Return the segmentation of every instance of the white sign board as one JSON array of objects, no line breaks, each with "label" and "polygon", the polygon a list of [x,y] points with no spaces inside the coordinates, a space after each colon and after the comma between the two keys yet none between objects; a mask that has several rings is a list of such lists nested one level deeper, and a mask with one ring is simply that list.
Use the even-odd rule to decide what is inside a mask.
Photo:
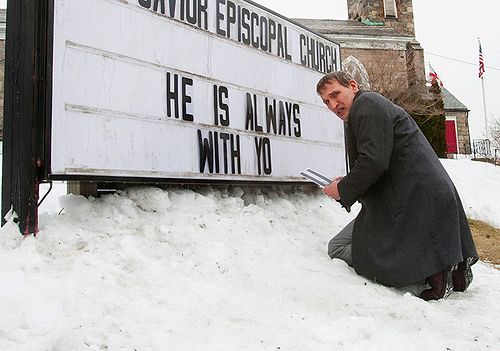
[{"label": "white sign board", "polygon": [[285,181],[302,180],[299,172],[305,168],[312,168],[331,176],[345,173],[345,154],[342,122],[326,109],[315,92],[316,83],[325,72],[340,69],[339,46],[251,2],[238,0],[54,0],[53,79],[51,137],[51,174],[57,176],[93,176],[159,178]]}]

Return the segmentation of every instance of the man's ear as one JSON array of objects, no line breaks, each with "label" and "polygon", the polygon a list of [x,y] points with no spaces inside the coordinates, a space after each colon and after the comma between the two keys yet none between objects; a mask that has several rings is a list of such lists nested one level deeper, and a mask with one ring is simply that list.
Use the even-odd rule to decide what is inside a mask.
[{"label": "man's ear", "polygon": [[357,81],[353,80],[350,80],[349,83],[350,87],[353,88],[353,89],[356,93],[359,89],[359,87]]}]

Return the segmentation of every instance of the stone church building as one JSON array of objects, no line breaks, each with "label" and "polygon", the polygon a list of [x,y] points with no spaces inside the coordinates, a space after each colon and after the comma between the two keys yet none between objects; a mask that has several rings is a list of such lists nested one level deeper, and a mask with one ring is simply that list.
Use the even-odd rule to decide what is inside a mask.
[{"label": "stone church building", "polygon": [[[422,94],[428,94],[428,90],[424,62],[424,51],[415,38],[414,18],[412,0],[347,0],[348,10],[348,20],[310,19],[294,19],[300,24],[330,38],[340,44],[343,69],[351,73],[363,88],[378,92],[391,99],[396,97],[411,89]],[[448,154],[470,154],[470,137],[468,123],[468,109],[446,89],[442,88],[441,96],[443,100],[446,118],[446,138]]]},{"label": "stone church building", "polygon": [[[358,81],[363,88],[379,92],[389,98],[394,97],[411,88],[423,94],[427,94],[426,79],[424,68],[424,51],[415,38],[415,33],[412,0],[347,0],[349,20],[294,19],[300,24],[322,34],[340,44],[343,68],[351,73]],[[442,97],[444,102],[446,114],[448,154],[470,154],[470,140],[468,124],[468,109],[462,104],[447,90],[443,89]],[[6,14],[5,8],[0,10],[0,128],[3,124],[3,94]],[[1,139],[3,129],[1,127],[0,134]]]}]

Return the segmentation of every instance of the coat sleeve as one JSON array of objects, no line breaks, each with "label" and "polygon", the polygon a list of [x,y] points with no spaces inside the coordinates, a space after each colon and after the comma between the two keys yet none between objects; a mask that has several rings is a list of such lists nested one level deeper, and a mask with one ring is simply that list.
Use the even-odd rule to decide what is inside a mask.
[{"label": "coat sleeve", "polygon": [[388,108],[382,104],[370,98],[365,98],[357,102],[362,105],[357,108],[349,118],[349,122],[353,129],[353,133],[356,140],[356,146],[359,155],[352,166],[350,171],[338,184],[339,193],[341,198],[340,201],[344,207],[348,208],[357,201],[359,197],[366,193],[371,186],[376,183],[378,179],[388,168],[392,154],[394,134],[392,123],[388,113]]}]

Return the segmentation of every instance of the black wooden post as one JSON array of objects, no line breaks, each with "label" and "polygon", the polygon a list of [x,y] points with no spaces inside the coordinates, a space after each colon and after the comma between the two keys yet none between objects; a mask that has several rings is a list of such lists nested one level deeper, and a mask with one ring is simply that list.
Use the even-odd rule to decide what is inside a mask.
[{"label": "black wooden post", "polygon": [[50,79],[51,55],[51,38],[52,26],[51,22],[52,0],[7,0],[7,11],[5,65],[3,163],[2,200],[2,225],[5,221],[4,217],[12,207],[18,217],[21,234],[36,234],[38,230],[38,213],[37,208],[39,183],[47,177],[45,166],[48,152],[45,148],[48,133],[47,122],[50,109],[51,84]]}]

